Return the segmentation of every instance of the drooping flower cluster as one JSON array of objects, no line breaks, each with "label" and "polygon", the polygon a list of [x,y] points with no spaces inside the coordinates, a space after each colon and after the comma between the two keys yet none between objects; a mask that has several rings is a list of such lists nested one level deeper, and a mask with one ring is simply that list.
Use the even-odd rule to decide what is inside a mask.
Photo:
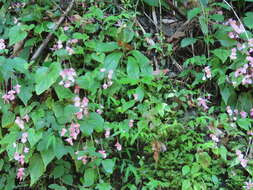
[{"label": "drooping flower cluster", "polygon": [[208,110],[209,107],[207,105],[207,99],[199,97],[197,100],[198,102],[197,101],[198,106],[203,107],[204,110]]},{"label": "drooping flower cluster", "polygon": [[4,39],[0,39],[0,50],[4,50],[6,47]]},{"label": "drooping flower cluster", "polygon": [[15,94],[19,94],[20,92],[20,88],[22,87],[18,84],[14,86],[12,90],[8,91],[7,93],[2,96],[2,98],[4,101],[4,103],[11,103],[9,102],[15,100],[16,96],[15,98]]},{"label": "drooping flower cluster", "polygon": [[[113,84],[112,80],[113,74],[113,70],[109,70],[108,73],[106,81],[102,86],[103,89],[107,89],[109,87]],[[103,68],[99,70],[101,71],[99,72],[103,72],[102,73],[107,71],[105,70],[107,69]]]},{"label": "drooping flower cluster", "polygon": [[[75,54],[74,53],[74,51],[72,47],[74,44],[78,43],[78,40],[76,39],[72,39],[68,40],[66,44],[66,48],[65,48],[69,55]],[[57,44],[54,44],[52,48],[49,48],[53,51],[55,51],[63,48],[64,47],[62,42],[63,41],[59,40],[55,43]],[[64,27],[64,30],[67,31],[68,29],[68,27]]]},{"label": "drooping flower cluster", "polygon": [[69,126],[69,130],[65,129],[64,127],[61,132],[61,136],[65,136],[65,134],[69,131],[69,135],[67,139],[64,140],[69,143],[72,147],[73,145],[73,140],[76,140],[78,135],[80,134],[80,125],[77,123],[71,123],[70,128]]},{"label": "drooping flower cluster", "polygon": [[25,169],[23,168],[19,168],[17,172],[17,179],[20,181],[22,181],[24,177],[25,173],[24,172]]},{"label": "drooping flower cluster", "polygon": [[114,145],[118,151],[121,151],[122,149],[122,145],[117,141],[118,142]]},{"label": "drooping flower cluster", "polygon": [[60,72],[60,77],[61,75],[62,79],[59,83],[59,85],[63,85],[66,88],[68,88],[72,86],[75,82],[75,77],[77,76],[75,70],[72,68],[68,68],[70,69],[65,69]]},{"label": "drooping flower cluster", "polygon": [[237,159],[240,161],[240,164],[243,165],[241,166],[245,168],[247,166],[248,160],[243,158],[245,157],[244,156],[240,150],[236,150]]},{"label": "drooping flower cluster", "polygon": [[[240,112],[236,109],[234,110],[233,111],[229,105],[228,107],[227,105],[226,110],[228,114],[232,119],[232,120],[236,121],[239,116],[242,118],[247,118],[248,114],[248,113],[242,110]],[[253,117],[253,107],[250,111],[250,116]]]},{"label": "drooping flower cluster", "polygon": [[73,99],[74,103],[74,106],[79,108],[79,112],[76,113],[77,120],[78,118],[79,120],[83,118],[84,115],[87,116],[89,112],[88,108],[88,104],[89,102],[88,98],[84,97],[81,102],[81,98],[78,96],[77,96]]},{"label": "drooping flower cluster", "polygon": [[209,66],[206,66],[203,71],[204,71],[204,75],[202,79],[203,80],[210,79],[212,77],[211,72],[211,70]]},{"label": "drooping flower cluster", "polygon": [[25,124],[24,126],[25,122],[29,122],[29,118],[30,119],[28,115],[26,114],[22,119],[18,116],[16,117],[15,122],[21,130],[24,130]]}]

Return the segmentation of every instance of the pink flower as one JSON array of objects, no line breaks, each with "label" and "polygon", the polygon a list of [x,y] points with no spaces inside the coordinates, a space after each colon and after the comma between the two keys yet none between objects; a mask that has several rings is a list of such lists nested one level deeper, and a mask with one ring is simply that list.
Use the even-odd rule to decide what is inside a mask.
[{"label": "pink flower", "polygon": [[24,128],[24,122],[20,117],[16,117],[15,123],[17,124],[19,128],[23,130]]},{"label": "pink flower", "polygon": [[209,66],[206,66],[204,69],[204,70],[206,77],[207,78],[211,78],[211,71]]},{"label": "pink flower", "polygon": [[64,127],[61,131],[61,137],[64,136],[67,131]]},{"label": "pink flower", "polygon": [[29,152],[29,148],[27,147],[24,148],[24,153],[28,153]]},{"label": "pink flower", "polygon": [[68,26],[64,26],[63,30],[65,31],[69,30],[69,27]]},{"label": "pink flower", "polygon": [[76,115],[77,119],[79,119],[79,120],[83,118],[83,112],[81,111],[79,112],[77,112]]},{"label": "pink flower", "polygon": [[102,87],[104,88],[102,89],[107,89],[108,87],[108,86],[105,82]]},{"label": "pink flower", "polygon": [[138,94],[133,94],[134,100],[136,100],[137,102],[138,98]]},{"label": "pink flower", "polygon": [[79,94],[80,90],[80,88],[77,84],[74,89],[74,93],[77,94]]},{"label": "pink flower", "polygon": [[246,190],[252,190],[253,188],[253,184],[250,180],[249,182],[245,182],[245,184],[246,186],[245,185]]},{"label": "pink flower", "polygon": [[2,97],[2,98],[4,101],[4,103],[9,103],[9,95],[8,94],[4,94]]},{"label": "pink flower", "polygon": [[105,72],[107,70],[105,68],[101,68],[100,71],[101,72]]},{"label": "pink flower", "polygon": [[134,120],[131,119],[128,124],[128,125],[131,129],[133,126]]},{"label": "pink flower", "polygon": [[247,117],[247,113],[245,111],[241,111],[240,114],[242,118],[246,118]]},{"label": "pink flower", "polygon": [[25,156],[22,154],[20,154],[19,159],[20,160],[18,160],[21,165],[24,165],[24,160]]},{"label": "pink flower", "polygon": [[236,48],[232,48],[231,52],[230,59],[234,60],[238,57],[236,55],[237,49]]},{"label": "pink flower", "polygon": [[73,146],[73,139],[72,138],[68,138],[64,140],[67,142],[72,146]]},{"label": "pink flower", "polygon": [[106,129],[105,136],[105,138],[109,138],[110,134],[110,129]]},{"label": "pink flower", "polygon": [[18,83],[17,85],[13,87],[17,94],[21,93],[20,92],[20,89],[21,87]]},{"label": "pink flower", "polygon": [[81,106],[83,108],[87,107],[89,102],[88,98],[84,97],[82,101]]},{"label": "pink flower", "polygon": [[67,45],[66,50],[70,56],[71,55],[74,54],[74,50],[68,46]]},{"label": "pink flower", "polygon": [[118,141],[114,146],[116,147],[118,151],[121,151],[122,149],[122,147],[120,143]]},{"label": "pink flower", "polygon": [[28,133],[26,132],[22,134],[21,142],[23,143],[23,144],[27,142]]},{"label": "pink flower", "polygon": [[253,117],[253,108],[251,108],[250,111],[250,116]]},{"label": "pink flower", "polygon": [[102,110],[98,109],[97,108],[96,112],[101,115],[103,112]]},{"label": "pink flower", "polygon": [[105,150],[100,150],[98,152],[103,155],[101,156],[104,158],[108,157],[107,156]]},{"label": "pink flower", "polygon": [[73,100],[74,100],[74,106],[76,107],[80,107],[81,103],[80,101],[80,97],[76,96]]},{"label": "pink flower", "polygon": [[9,90],[11,91],[8,91],[8,97],[10,101],[11,99],[11,101],[15,99],[15,95],[13,95],[17,92],[13,90]]},{"label": "pink flower", "polygon": [[16,152],[14,154],[14,158],[17,162],[18,161],[20,157],[19,158],[19,154],[20,153]]},{"label": "pink flower", "polygon": [[234,30],[236,33],[240,34],[244,32],[244,29],[242,25],[241,24],[238,26],[235,20],[231,19],[228,20],[230,21],[228,21],[230,25]]},{"label": "pink flower", "polygon": [[77,76],[75,70],[72,68],[68,68],[70,69],[65,69],[60,72],[60,76],[62,77],[62,81],[58,84],[65,86],[63,87],[68,88],[75,82],[75,77]]},{"label": "pink flower", "polygon": [[232,116],[233,112],[230,106],[227,106],[226,109],[229,116]]},{"label": "pink flower", "polygon": [[247,165],[248,161],[247,159],[241,159],[240,162],[243,168],[244,166],[244,169]]},{"label": "pink flower", "polygon": [[210,134],[211,139],[215,142],[219,142],[219,138],[215,135],[214,134]]},{"label": "pink flower", "polygon": [[209,107],[207,105],[207,100],[203,98],[199,98],[197,99],[198,101],[198,106],[202,106],[204,110],[208,110]]},{"label": "pink flower", "polygon": [[19,168],[17,174],[17,179],[20,181],[22,181],[25,174],[24,172],[24,168]]},{"label": "pink flower", "polygon": [[2,50],[6,48],[5,41],[2,39],[0,39],[0,50]]},{"label": "pink flower", "polygon": [[77,123],[71,123],[70,130],[69,128],[70,132],[70,136],[75,140],[76,140],[78,135],[80,132],[80,125]]},{"label": "pink flower", "polygon": [[23,118],[26,122],[29,122],[30,117],[29,116],[27,113]]},{"label": "pink flower", "polygon": [[89,158],[85,155],[83,156],[81,156],[76,159],[81,160],[82,160],[83,164],[86,164],[88,162],[87,158]]}]

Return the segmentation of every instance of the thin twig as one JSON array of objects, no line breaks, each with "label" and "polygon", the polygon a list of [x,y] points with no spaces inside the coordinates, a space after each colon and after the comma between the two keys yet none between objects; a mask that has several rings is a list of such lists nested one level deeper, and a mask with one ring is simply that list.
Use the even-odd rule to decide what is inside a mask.
[{"label": "thin twig", "polygon": [[169,5],[181,18],[186,19],[188,18],[173,4],[170,0],[168,0],[166,1]]},{"label": "thin twig", "polygon": [[60,18],[53,29],[53,31],[48,34],[46,38],[40,46],[33,55],[30,61],[34,61],[36,59],[40,56],[44,49],[47,45],[53,36],[53,33],[57,30],[64,20],[67,15],[73,7],[74,3],[75,0],[72,0],[69,5],[66,11],[65,12]]}]

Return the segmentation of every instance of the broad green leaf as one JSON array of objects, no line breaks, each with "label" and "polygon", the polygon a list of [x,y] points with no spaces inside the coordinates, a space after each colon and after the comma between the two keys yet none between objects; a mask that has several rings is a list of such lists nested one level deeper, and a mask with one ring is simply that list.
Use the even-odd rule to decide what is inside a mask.
[{"label": "broad green leaf", "polygon": [[205,8],[208,4],[208,1],[210,0],[199,0],[199,1]]},{"label": "broad green leaf", "polygon": [[68,154],[68,150],[64,145],[62,141],[62,139],[58,138],[56,138],[55,154],[55,155],[58,160],[62,158],[64,155]]},{"label": "broad green leaf", "polygon": [[192,188],[191,189],[191,184],[190,180],[183,180],[182,185],[182,190],[191,190]]},{"label": "broad green leaf", "polygon": [[59,190],[67,190],[67,188],[63,186],[61,186],[57,184],[52,184],[48,186],[50,189]]},{"label": "broad green leaf", "polygon": [[89,41],[88,41],[84,44],[89,48],[90,48],[94,51],[100,53],[111,52],[117,49],[119,49],[119,47],[117,43],[115,42],[101,42],[93,40]]},{"label": "broad green leaf", "polygon": [[34,185],[39,179],[43,174],[44,170],[44,168],[45,168],[42,160],[39,154],[35,153],[32,157],[29,163],[29,171],[31,179],[30,184],[30,186]]},{"label": "broad green leaf", "polygon": [[6,112],[5,111],[1,117],[3,118],[1,118],[2,120],[2,126],[3,128],[8,127],[10,127],[11,124],[14,124],[15,116],[15,114],[9,111]]},{"label": "broad green leaf", "polygon": [[55,167],[52,174],[53,174],[54,178],[55,179],[56,179],[64,175],[64,166],[63,165],[59,165]]},{"label": "broad green leaf", "polygon": [[103,63],[105,59],[105,54],[103,53],[92,53],[91,56],[92,59],[100,63]]},{"label": "broad green leaf", "polygon": [[105,65],[104,67],[107,71],[111,70],[115,71],[123,54],[122,52],[114,52],[106,56],[105,60],[105,64],[104,62]]},{"label": "broad green leaf", "polygon": [[96,177],[96,170],[92,168],[89,168],[85,170],[84,177],[84,183],[83,185],[87,187],[88,187],[94,184]]},{"label": "broad green leaf", "polygon": [[65,174],[62,178],[62,180],[65,184],[69,185],[72,185],[73,183],[73,179],[72,175],[68,174],[66,176]]},{"label": "broad green leaf", "polygon": [[211,163],[211,158],[207,152],[201,152],[197,154],[196,153],[196,158],[197,160],[204,169],[207,169]]},{"label": "broad green leaf", "polygon": [[199,19],[200,26],[202,31],[204,35],[207,35],[208,33],[208,27],[206,19],[204,16],[200,16]]},{"label": "broad green leaf", "polygon": [[142,87],[137,87],[139,88],[135,89],[135,94],[137,94],[137,99],[138,101],[142,101],[144,97],[144,91]]},{"label": "broad green leaf", "polygon": [[110,159],[105,159],[107,160],[103,160],[102,163],[103,167],[107,173],[111,173],[112,175],[115,163],[114,160]]},{"label": "broad green leaf", "polygon": [[150,6],[159,7],[159,0],[143,0],[144,2]]},{"label": "broad green leaf", "polygon": [[102,117],[98,114],[94,112],[92,113],[90,113],[88,117],[87,117],[82,121],[80,121],[80,128],[82,132],[86,135],[87,135],[87,136],[92,134],[93,130],[96,130],[98,132],[102,132],[104,128],[104,121]]},{"label": "broad green leaf", "polygon": [[83,39],[81,40],[86,41],[89,37],[87,34],[83,33],[74,33],[73,36],[74,39]]},{"label": "broad green leaf", "polygon": [[68,88],[66,88],[60,85],[58,85],[54,87],[55,91],[57,95],[60,100],[65,99],[70,99],[74,97],[74,95],[70,89]]},{"label": "broad green leaf", "polygon": [[142,76],[153,77],[152,73],[153,71],[153,69],[150,63],[150,60],[144,55],[139,51],[138,50],[134,50],[129,53],[132,54],[135,58],[139,65],[139,66],[141,73]]},{"label": "broad green leaf", "polygon": [[229,50],[224,49],[220,48],[218,49],[216,49],[212,51],[216,57],[217,56],[222,62],[223,63],[224,63],[230,55],[231,53],[231,51]]},{"label": "broad green leaf", "polygon": [[192,9],[188,11],[187,12],[187,19],[190,20],[196,16],[200,13],[201,13],[201,8],[197,7],[197,8]]},{"label": "broad green leaf", "polygon": [[182,174],[184,175],[188,174],[191,170],[189,166],[187,165],[183,167],[182,170]]},{"label": "broad green leaf", "polygon": [[241,118],[236,121],[237,123],[240,127],[241,128],[245,130],[249,130],[251,127],[251,123],[248,118]]},{"label": "broad green leaf", "polygon": [[33,86],[22,86],[20,90],[20,94],[19,92],[18,96],[25,105],[27,105],[28,102],[32,96]]},{"label": "broad green leaf", "polygon": [[52,63],[51,63],[49,67],[40,67],[36,72],[35,77],[36,87],[35,85],[36,94],[39,95],[43,93],[46,90],[54,83],[55,83],[59,75],[61,68],[61,67],[60,63],[54,62]]},{"label": "broad green leaf", "polygon": [[41,152],[41,156],[44,164],[44,169],[46,170],[47,165],[54,159],[55,155],[55,149],[54,151],[53,147],[49,147],[51,148],[46,149]]},{"label": "broad green leaf", "polygon": [[27,35],[27,34],[26,30],[25,32],[23,26],[21,25],[17,25],[13,26],[9,31],[9,35],[8,33],[9,39],[9,46],[11,46],[16,43],[20,41],[25,39]]},{"label": "broad green leaf", "polygon": [[97,91],[96,90],[100,87],[100,83],[95,79],[95,77],[94,73],[90,72],[87,72],[84,76],[80,76],[77,80],[77,83],[80,87],[81,88],[89,91],[93,93]]},{"label": "broad green leaf", "polygon": [[246,26],[250,29],[253,29],[253,22],[252,24],[253,16],[253,12],[247,12],[246,15],[247,16],[243,18],[243,21]]},{"label": "broad green leaf", "polygon": [[228,152],[225,146],[222,146],[219,148],[219,152],[222,158],[226,161],[227,159],[227,152]]},{"label": "broad green leaf", "polygon": [[118,35],[119,40],[125,42],[123,43],[128,43],[132,41],[133,38],[135,33],[134,32],[132,28],[130,27],[126,27],[119,29],[121,30]]},{"label": "broad green leaf", "polygon": [[28,131],[28,140],[32,148],[42,137],[42,132],[40,131],[36,131],[32,128],[31,127]]},{"label": "broad green leaf", "polygon": [[134,57],[130,56],[129,55],[127,62],[127,73],[129,78],[131,78],[138,79],[139,77],[140,70],[139,72],[139,66]]},{"label": "broad green leaf", "polygon": [[111,190],[112,188],[112,186],[110,184],[106,183],[99,183],[98,185],[97,183],[96,189],[101,190]]},{"label": "broad green leaf", "polygon": [[193,38],[184,38],[181,42],[181,47],[186,47],[195,43],[196,43],[197,39]]}]

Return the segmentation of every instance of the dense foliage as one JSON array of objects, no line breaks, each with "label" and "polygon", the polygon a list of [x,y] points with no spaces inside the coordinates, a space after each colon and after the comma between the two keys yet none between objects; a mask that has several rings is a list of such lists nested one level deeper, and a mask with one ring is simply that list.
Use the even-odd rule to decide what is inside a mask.
[{"label": "dense foliage", "polygon": [[[164,189],[177,190],[236,189],[253,189],[253,152],[252,145],[253,99],[252,95],[253,73],[253,25],[252,0],[224,1],[175,1],[176,5],[164,0],[97,0],[37,0],[0,0],[0,116],[1,120],[0,135],[0,189],[6,190],[19,189],[30,189],[81,190],[92,189],[105,190],[116,189],[143,190]],[[43,42],[47,45],[35,59],[34,54]],[[45,43],[50,32],[52,37]],[[58,21],[64,17],[63,23]]]}]

